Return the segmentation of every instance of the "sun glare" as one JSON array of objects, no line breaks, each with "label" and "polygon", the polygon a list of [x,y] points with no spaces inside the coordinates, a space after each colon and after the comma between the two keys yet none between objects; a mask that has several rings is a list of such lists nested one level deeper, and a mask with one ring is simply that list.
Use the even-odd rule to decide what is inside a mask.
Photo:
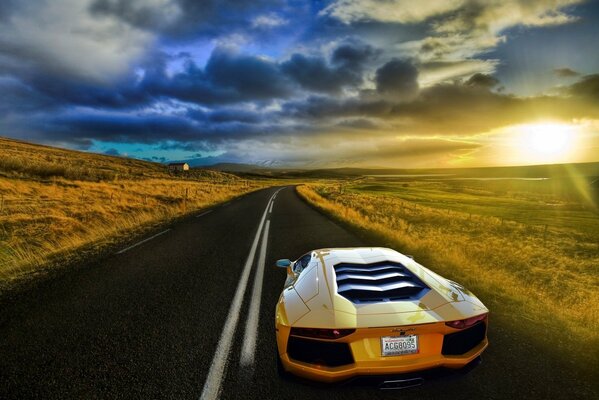
[{"label": "sun glare", "polygon": [[546,164],[576,162],[584,152],[584,145],[591,145],[588,141],[585,126],[578,123],[567,123],[547,121],[539,121],[533,123],[512,125],[492,131],[488,138],[489,147],[487,153],[479,152],[479,157],[484,157],[491,163],[507,165]]},{"label": "sun glare", "polygon": [[549,123],[533,124],[523,126],[523,137],[525,146],[531,151],[542,156],[559,156],[563,155],[569,151],[572,143],[573,137],[572,127],[563,124]]}]

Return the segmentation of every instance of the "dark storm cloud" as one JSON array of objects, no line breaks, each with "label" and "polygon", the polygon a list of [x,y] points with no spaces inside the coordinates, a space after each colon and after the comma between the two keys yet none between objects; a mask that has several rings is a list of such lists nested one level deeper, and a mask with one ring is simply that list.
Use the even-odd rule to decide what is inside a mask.
[{"label": "dark storm cloud", "polygon": [[14,109],[43,110],[68,106],[83,106],[103,108],[129,108],[148,104],[151,100],[151,94],[141,90],[137,85],[135,76],[131,76],[106,84],[97,84],[84,80],[79,80],[67,75],[63,76],[55,76],[50,79],[38,70],[28,71],[24,70],[20,74],[10,73],[14,77],[7,80],[0,80],[0,87],[4,97],[0,101],[0,112],[5,107]]},{"label": "dark storm cloud", "polygon": [[6,96],[10,95],[10,107],[17,107],[20,103],[29,108],[37,105],[41,108],[49,105],[58,106],[76,105],[102,108],[123,109],[146,106],[158,100],[177,100],[207,105],[226,104],[253,101],[266,101],[276,98],[285,98],[293,93],[293,81],[280,70],[279,64],[256,57],[236,54],[217,49],[213,52],[204,70],[189,60],[183,70],[170,76],[166,73],[168,57],[164,54],[155,56],[152,65],[148,65],[142,80],[138,81],[134,74],[107,84],[96,84],[86,81],[77,80],[67,76],[50,79],[39,73],[21,73],[19,78],[7,83],[0,81],[0,87],[6,87]]},{"label": "dark storm cloud", "polygon": [[323,57],[312,57],[299,54],[294,54],[290,59],[281,65],[281,69],[303,88],[310,91],[336,93],[346,86],[356,86],[362,82],[361,72],[343,65],[338,67],[328,65]]},{"label": "dark storm cloud", "polygon": [[[213,51],[204,68],[200,68],[186,56],[170,56],[164,53],[153,53],[151,59],[140,64],[144,69],[143,79],[139,80],[133,73],[110,83],[103,84],[80,80],[67,76],[59,76],[49,79],[37,70],[21,72],[19,78],[10,83],[0,82],[0,86],[6,86],[6,96],[11,96],[11,108],[23,104],[27,108],[38,107],[42,109],[50,104],[54,107],[75,105],[111,109],[125,109],[148,106],[157,101],[176,100],[211,106],[256,101],[268,101],[279,98],[287,98],[293,95],[299,85],[303,90],[335,93],[343,88],[361,84],[364,64],[376,53],[370,46],[345,44],[334,50],[330,65],[321,57],[309,57],[297,54],[281,64],[259,57],[241,54],[225,49],[218,48]],[[183,70],[169,75],[167,71],[168,62],[175,59],[187,59]],[[212,118],[220,118],[220,114],[216,113]],[[237,119],[250,118],[247,114]],[[228,119],[235,118],[229,114]]]},{"label": "dark storm cloud", "polygon": [[287,1],[281,0],[155,0],[150,2],[141,0],[94,0],[89,9],[94,15],[115,18],[138,28],[158,33],[171,40],[188,39],[197,36],[213,37],[223,33],[229,34],[233,32],[248,32],[252,27],[251,20],[253,16],[269,12],[275,7],[286,7]]},{"label": "dark storm cloud", "polygon": [[390,114],[394,106],[394,103],[384,100],[363,100],[359,98],[341,99],[333,97],[323,96],[311,96],[304,100],[297,100],[286,102],[282,107],[281,116],[286,115],[297,119],[316,120],[325,120],[330,118],[345,117],[366,117],[370,116],[383,118]]},{"label": "dark storm cloud", "polygon": [[264,121],[264,117],[262,113],[260,113],[253,111],[234,109],[223,109],[210,112],[207,116],[207,120],[214,123],[237,122],[249,123],[254,124],[259,123]]},{"label": "dark storm cloud", "polygon": [[576,77],[580,76],[580,73],[569,68],[565,67],[563,68],[557,68],[553,70],[554,74],[557,76],[561,78],[565,78]]},{"label": "dark storm cloud", "polygon": [[166,71],[166,61],[156,63],[147,71],[141,86],[143,91],[152,96],[163,96],[194,103],[209,105],[254,101],[265,101],[293,96],[296,85],[307,91],[330,93],[337,93],[345,87],[355,87],[362,83],[365,63],[377,55],[376,49],[366,45],[346,43],[334,49],[330,64],[321,56],[308,56],[297,53],[280,64],[263,58],[236,53],[228,49],[218,48],[213,51],[204,69],[200,68],[192,61],[187,62],[184,70],[169,77]]},{"label": "dark storm cloud", "polygon": [[331,56],[331,62],[335,65],[339,65],[347,67],[353,70],[362,70],[365,63],[379,56],[382,51],[366,44],[353,41],[355,42],[348,42],[341,45],[334,50]]},{"label": "dark storm cloud", "polygon": [[149,3],[139,0],[96,0],[88,7],[91,13],[101,17],[116,17],[125,22],[134,26],[144,29],[154,30],[167,28],[181,18],[180,10],[178,3],[167,1]]},{"label": "dark storm cloud", "polygon": [[353,118],[351,119],[347,119],[343,120],[336,125],[338,126],[348,128],[361,130],[376,129],[380,128],[380,124],[378,124],[370,119],[362,118]]},{"label": "dark storm cloud", "polygon": [[137,115],[131,113],[123,114],[91,114],[83,112],[54,115],[40,115],[21,121],[24,132],[23,137],[32,140],[68,141],[75,136],[79,147],[89,147],[93,140],[109,142],[142,143],[159,143],[165,141],[171,141],[190,144],[196,150],[206,150],[206,147],[197,147],[197,143],[218,143],[259,137],[275,133],[283,135],[305,128],[299,125],[284,125],[273,121],[261,123],[244,122],[235,120],[217,122],[211,121],[208,113],[205,120],[200,121],[189,118],[188,115],[165,115],[161,114]]},{"label": "dark storm cloud", "polygon": [[583,77],[577,82],[570,86],[566,91],[567,93],[582,97],[587,98],[594,101],[599,101],[599,74],[591,74]]},{"label": "dark storm cloud", "polygon": [[499,84],[499,80],[494,77],[490,75],[480,73],[476,73],[469,78],[465,83],[466,86],[477,87],[488,89],[491,89],[495,87]]},{"label": "dark storm cloud", "polygon": [[337,93],[346,87],[357,87],[363,82],[363,75],[365,64],[375,58],[380,52],[371,46],[357,42],[346,42],[333,50],[329,64],[323,56],[308,56],[301,54],[293,54],[290,59],[281,64],[282,71],[288,75],[305,90],[324,93]]},{"label": "dark storm cloud", "polygon": [[13,12],[15,8],[19,5],[19,1],[17,0],[3,0],[2,4],[0,7],[0,21],[1,21],[9,17]]},{"label": "dark storm cloud", "polygon": [[26,112],[33,112],[40,109],[52,109],[55,105],[53,99],[40,93],[28,85],[14,78],[0,78],[0,93],[2,93],[2,99],[0,102],[0,115],[17,112],[21,113]]},{"label": "dark storm cloud", "polygon": [[276,97],[283,97],[290,94],[290,90],[287,79],[281,74],[279,68],[275,63],[253,56],[249,56],[232,54],[226,51],[214,51],[206,66],[205,72],[210,81],[216,85],[226,88],[232,88],[241,95],[252,98],[261,99]]},{"label": "dark storm cloud", "polygon": [[166,72],[166,66],[162,64],[157,65],[151,70],[147,72],[141,85],[142,89],[154,96],[169,97],[188,102],[209,105],[232,103],[256,100],[266,100],[289,96],[292,92],[291,82],[280,70],[276,63],[257,57],[237,54],[224,49],[216,49],[212,54],[203,70],[191,61],[187,62],[184,70],[169,77]]},{"label": "dark storm cloud", "polygon": [[499,126],[524,123],[532,119],[554,118],[566,120],[574,118],[599,118],[599,107],[593,107],[589,99],[599,100],[599,75],[591,75],[564,90],[574,97],[568,98],[557,96],[542,96],[523,98],[491,91],[488,85],[473,85],[466,83],[440,84],[421,89],[416,97],[409,101],[385,99],[373,100],[371,96],[359,98],[343,99],[321,96],[312,96],[303,101],[290,101],[283,105],[283,114],[299,119],[309,120],[322,124],[338,118],[374,118],[394,125],[395,132],[401,131],[412,134],[434,134],[443,135],[470,134],[487,131]]},{"label": "dark storm cloud", "polygon": [[376,70],[375,80],[376,84],[376,90],[381,94],[397,98],[410,98],[417,94],[418,90],[418,71],[414,64],[408,60],[403,60],[395,58]]},{"label": "dark storm cloud", "polygon": [[130,108],[147,104],[151,101],[150,94],[143,91],[135,84],[135,77],[107,85],[96,85],[84,82],[67,79],[55,79],[51,80],[45,79],[41,76],[35,76],[27,82],[38,91],[44,95],[52,98],[58,104],[77,106],[86,106],[102,108]]}]

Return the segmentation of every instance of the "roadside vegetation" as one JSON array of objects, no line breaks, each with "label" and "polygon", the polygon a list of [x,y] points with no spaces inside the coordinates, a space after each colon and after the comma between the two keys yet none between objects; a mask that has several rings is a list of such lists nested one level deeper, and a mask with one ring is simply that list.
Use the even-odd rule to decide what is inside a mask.
[{"label": "roadside vegetation", "polygon": [[382,244],[415,256],[420,263],[449,278],[458,281],[479,295],[490,309],[492,317],[505,321],[515,330],[534,336],[534,340],[577,355],[578,359],[597,364],[599,344],[599,217],[596,209],[580,196],[567,191],[551,191],[554,181],[469,181],[366,178],[344,183],[299,186],[297,191],[307,201],[340,221],[377,238]]},{"label": "roadside vegetation", "polygon": [[234,175],[214,171],[192,170],[177,174],[169,173],[164,165],[131,159],[64,150],[14,141],[0,138],[0,292],[20,279],[44,273],[56,266],[87,257],[112,244],[120,242],[141,231],[189,213],[217,204],[267,185],[265,181],[241,179]]}]

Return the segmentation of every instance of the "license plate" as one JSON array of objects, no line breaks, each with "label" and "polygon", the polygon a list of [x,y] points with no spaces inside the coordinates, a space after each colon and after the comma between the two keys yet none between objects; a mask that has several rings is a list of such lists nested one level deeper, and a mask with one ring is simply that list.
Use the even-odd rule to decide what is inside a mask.
[{"label": "license plate", "polygon": [[381,350],[382,356],[394,356],[410,354],[414,354],[419,352],[419,344],[417,335],[409,335],[407,336],[395,336],[381,337]]}]

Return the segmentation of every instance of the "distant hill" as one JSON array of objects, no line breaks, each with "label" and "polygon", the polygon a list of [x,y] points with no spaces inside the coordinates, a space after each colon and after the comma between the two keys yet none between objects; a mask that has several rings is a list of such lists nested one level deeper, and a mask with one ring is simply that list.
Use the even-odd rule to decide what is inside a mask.
[{"label": "distant hill", "polygon": [[200,168],[194,168],[184,173],[170,173],[164,164],[130,158],[64,149],[41,145],[0,137],[0,176],[21,178],[25,177],[43,179],[58,177],[75,180],[94,181],[106,181],[118,179],[162,178],[192,180],[234,180],[239,178],[230,173]]},{"label": "distant hill", "polygon": [[491,167],[461,168],[408,169],[378,168],[357,168],[351,167],[308,169],[286,168],[270,168],[251,164],[223,163],[212,165],[205,168],[210,170],[278,177],[321,179],[344,179],[375,175],[433,175],[453,175],[457,177],[472,177],[497,178],[512,177],[537,178],[566,176],[571,174],[599,178],[599,162],[586,163],[556,164],[519,166]]},{"label": "distant hill", "polygon": [[270,170],[256,165],[251,164],[235,163],[219,163],[204,167],[205,169],[212,170],[227,172],[260,172],[264,171],[265,172]]},{"label": "distant hill", "polygon": [[253,171],[273,176],[284,177],[320,179],[349,179],[364,176],[372,176],[399,175],[408,178],[411,174],[415,177],[426,175],[451,175],[456,177],[499,178],[511,177],[534,178],[547,178],[574,175],[599,178],[599,162],[587,163],[557,164],[520,166],[490,167],[469,168],[403,169],[381,168],[339,168],[299,170],[270,169],[262,168]]}]

